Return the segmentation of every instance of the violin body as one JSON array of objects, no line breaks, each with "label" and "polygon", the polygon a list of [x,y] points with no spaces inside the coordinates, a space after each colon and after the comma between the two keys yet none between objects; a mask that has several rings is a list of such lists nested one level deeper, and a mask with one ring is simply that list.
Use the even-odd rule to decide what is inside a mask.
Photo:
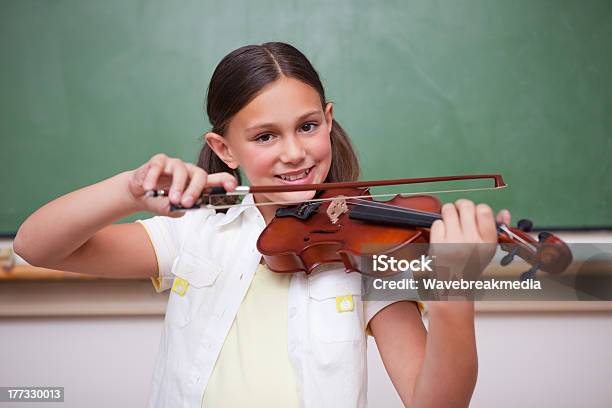
[{"label": "violin body", "polygon": [[[352,200],[351,197],[369,196],[368,188],[348,188],[340,190],[326,191],[316,199],[332,201],[309,202],[279,210],[275,217],[261,234],[257,242],[257,247],[271,271],[283,273],[304,272],[309,273],[322,264],[333,263],[342,263],[348,272],[365,272],[360,265],[361,257],[371,255],[392,255],[401,251],[403,257],[409,256],[416,258],[427,253],[429,240],[429,229],[424,227],[407,228],[394,221],[363,222],[363,215],[373,209],[367,206],[375,201],[370,197]],[[436,197],[425,195],[405,197],[398,195],[389,200],[374,202],[397,207],[408,208],[430,213],[441,213],[441,203]],[[378,212],[375,208],[371,212],[375,217]],[[362,218],[354,219],[352,215]],[[409,245],[416,243],[423,245]]]},{"label": "violin body", "polygon": [[[435,197],[427,195],[404,196],[396,195],[386,201],[374,201],[370,195],[368,187],[348,187],[343,189],[327,190],[311,201],[277,210],[276,216],[264,230],[257,241],[257,247],[271,271],[280,273],[311,272],[321,264],[342,263],[348,272],[357,272],[372,276],[368,265],[362,265],[363,260],[375,255],[386,255],[402,259],[415,259],[429,252],[429,229],[434,221],[441,218],[441,202]],[[502,265],[507,265],[517,256],[525,260],[532,267],[521,275],[521,280],[533,279],[537,270],[555,274],[563,272],[571,262],[572,254],[567,245],[557,237],[547,232],[540,233],[537,241],[527,233],[530,227],[521,229],[498,224],[498,241],[502,249],[508,253],[502,260]],[[375,276],[382,277],[387,275],[377,270]],[[389,270],[388,275],[396,273]]]}]

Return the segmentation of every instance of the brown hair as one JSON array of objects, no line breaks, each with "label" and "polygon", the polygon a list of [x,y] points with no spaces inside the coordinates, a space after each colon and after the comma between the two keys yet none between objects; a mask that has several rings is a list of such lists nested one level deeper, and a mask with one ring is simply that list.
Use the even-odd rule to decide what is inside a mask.
[{"label": "brown hair", "polygon": [[[259,45],[247,45],[233,51],[224,57],[215,69],[208,88],[206,109],[212,128],[212,132],[223,135],[232,117],[246,105],[267,85],[283,76],[299,80],[315,89],[319,95],[324,110],[326,102],[324,89],[316,71],[307,58],[297,49],[289,44],[278,42],[270,42]],[[325,182],[354,181],[359,177],[360,171],[358,159],[347,134],[334,118],[330,135],[332,150],[332,163]],[[239,171],[228,166],[218,157],[205,141],[198,158],[198,166],[210,173],[227,172],[235,176],[239,184],[242,184]]]}]

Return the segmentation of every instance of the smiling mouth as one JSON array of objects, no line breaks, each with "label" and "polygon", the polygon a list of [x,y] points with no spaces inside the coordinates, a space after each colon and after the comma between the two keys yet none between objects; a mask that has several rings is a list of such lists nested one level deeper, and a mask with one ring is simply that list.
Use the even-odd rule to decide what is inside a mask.
[{"label": "smiling mouth", "polygon": [[274,176],[286,181],[296,181],[304,178],[307,177],[314,167],[314,166],[311,167],[307,169],[306,169],[299,173],[290,175],[280,175]]}]

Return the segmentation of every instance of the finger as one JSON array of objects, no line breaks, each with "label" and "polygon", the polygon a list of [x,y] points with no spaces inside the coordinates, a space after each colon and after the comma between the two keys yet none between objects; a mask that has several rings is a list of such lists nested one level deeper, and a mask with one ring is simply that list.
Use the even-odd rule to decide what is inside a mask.
[{"label": "finger", "polygon": [[183,194],[181,201],[181,206],[188,208],[192,206],[196,199],[196,197],[200,196],[207,182],[207,173],[200,168],[191,164],[186,165],[190,176],[190,180],[189,184],[187,188]]},{"label": "finger", "polygon": [[227,172],[222,172],[224,173],[220,173],[208,174],[207,185],[216,186],[223,186],[226,191],[232,191],[236,188],[237,184],[236,178]]},{"label": "finger", "polygon": [[484,242],[497,242],[497,231],[493,213],[491,207],[485,204],[479,204],[476,208],[476,216],[478,227],[479,233],[481,237]]},{"label": "finger", "polygon": [[166,156],[161,154],[155,156],[149,160],[149,166],[148,173],[143,184],[144,190],[152,190],[156,187],[158,178],[162,171],[165,164]]},{"label": "finger", "polygon": [[506,209],[502,209],[497,215],[496,220],[498,223],[502,223],[508,225],[512,224],[511,223],[511,216],[510,212]]},{"label": "finger", "polygon": [[430,230],[430,243],[439,243],[443,242],[446,234],[444,222],[441,220],[437,220],[433,222],[433,223]]},{"label": "finger", "polygon": [[445,242],[461,242],[462,235],[460,223],[458,213],[456,208],[454,204],[447,203],[443,205],[441,214],[445,225]]},{"label": "finger", "polygon": [[461,227],[463,234],[463,236],[467,242],[479,242],[480,238],[476,222],[476,212],[474,203],[472,201],[465,199],[460,199],[455,202],[455,206],[458,210]]},{"label": "finger", "polygon": [[186,168],[183,162],[177,159],[169,162],[164,173],[172,175],[172,182],[169,196],[171,204],[179,204],[187,181],[188,173]]}]

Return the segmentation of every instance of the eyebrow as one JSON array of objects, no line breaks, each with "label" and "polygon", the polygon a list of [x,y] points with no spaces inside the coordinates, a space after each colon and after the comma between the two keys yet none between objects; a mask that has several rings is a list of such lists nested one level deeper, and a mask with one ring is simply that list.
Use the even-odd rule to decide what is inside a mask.
[{"label": "eyebrow", "polygon": [[[252,126],[246,129],[245,128],[245,132],[251,131],[257,129],[266,128],[275,126],[275,124],[273,123],[262,123],[264,124],[260,124]],[[298,122],[303,120],[311,115],[320,113],[320,110],[316,110],[305,113],[298,118]]]}]

